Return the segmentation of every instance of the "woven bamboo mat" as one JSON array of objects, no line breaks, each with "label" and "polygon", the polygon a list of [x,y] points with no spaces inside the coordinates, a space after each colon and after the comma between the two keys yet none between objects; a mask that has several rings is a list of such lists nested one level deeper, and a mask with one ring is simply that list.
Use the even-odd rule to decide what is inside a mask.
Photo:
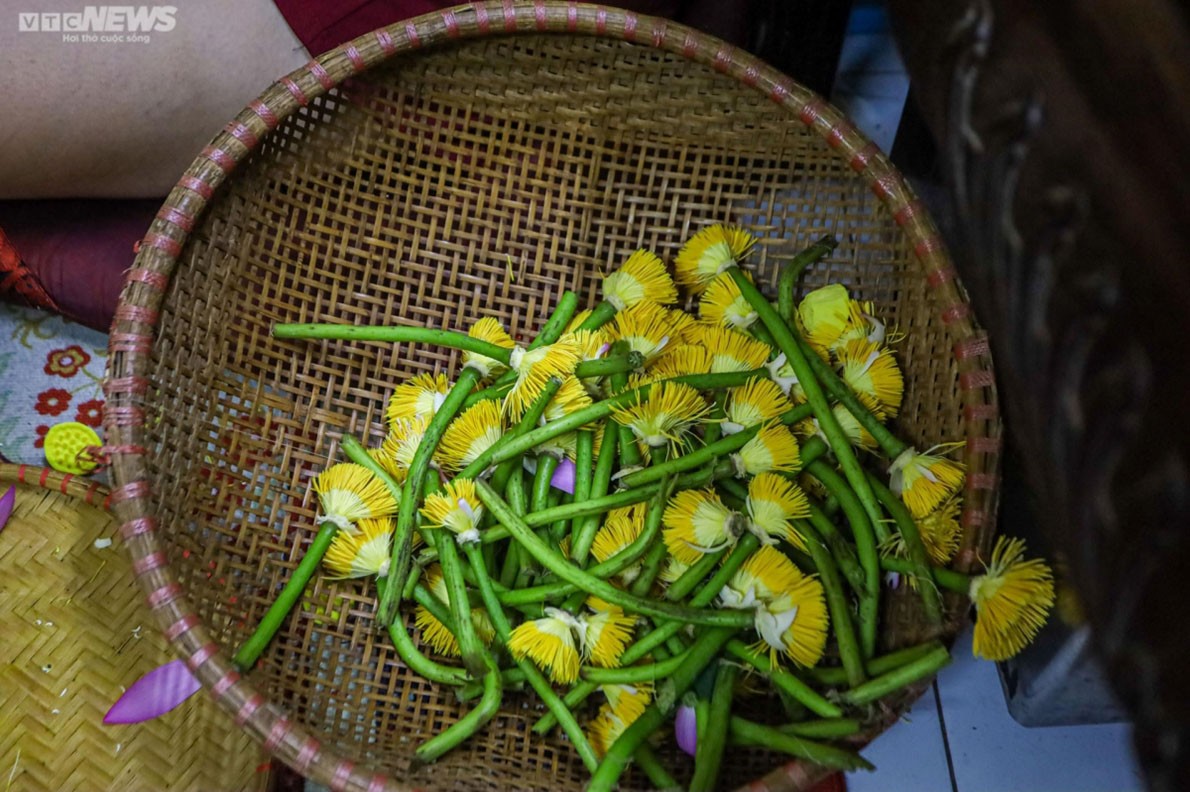
[{"label": "woven bamboo mat", "polygon": [[[42,480],[41,469],[24,468],[24,483],[18,486],[15,510],[0,540],[0,790],[204,790],[260,790],[267,784],[267,772],[257,772],[264,760],[259,747],[201,692],[164,717],[140,725],[104,726],[101,718],[126,685],[173,657],[163,636],[155,628],[119,545],[97,549],[95,540],[113,538],[114,525],[102,505],[104,492],[95,485],[51,473]],[[17,480],[21,467],[0,464],[0,493]]]}]

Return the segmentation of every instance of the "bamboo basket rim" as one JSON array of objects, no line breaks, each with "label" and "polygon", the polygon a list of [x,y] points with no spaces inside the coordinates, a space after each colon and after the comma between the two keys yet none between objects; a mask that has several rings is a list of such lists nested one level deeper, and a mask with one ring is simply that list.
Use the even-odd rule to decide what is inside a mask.
[{"label": "bamboo basket rim", "polygon": [[[505,0],[473,3],[398,22],[341,45],[277,81],[234,118],[195,159],[172,190],[138,247],[136,260],[128,273],[111,329],[104,419],[114,484],[109,499],[136,574],[160,628],[224,710],[281,761],[334,790],[396,791],[410,788],[399,781],[358,766],[323,744],[238,673],[199,618],[166,559],[151,502],[152,481],[147,464],[145,414],[141,405],[150,388],[147,375],[162,304],[185,243],[217,190],[285,118],[350,77],[392,58],[457,41],[517,33],[582,35],[615,39],[672,53],[731,77],[767,97],[824,140],[885,205],[897,226],[908,237],[913,255],[934,298],[935,315],[957,340],[954,348],[967,433],[963,456],[968,471],[962,514],[963,542],[953,566],[965,572],[986,551],[993,533],[998,499],[1001,424],[988,336],[976,324],[967,298],[938,230],[926,210],[884,154],[831,104],[760,60],[717,39],[674,22],[614,8],[568,2]],[[804,764],[795,762],[771,772],[751,788],[776,789],[810,780]]]}]

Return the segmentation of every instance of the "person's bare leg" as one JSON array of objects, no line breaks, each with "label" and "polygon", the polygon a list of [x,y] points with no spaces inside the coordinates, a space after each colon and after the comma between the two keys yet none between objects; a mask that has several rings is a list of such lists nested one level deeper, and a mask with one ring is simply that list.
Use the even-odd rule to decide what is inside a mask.
[{"label": "person's bare leg", "polygon": [[[270,0],[255,0],[176,3],[175,26],[167,32],[149,32],[149,43],[66,42],[61,32],[20,32],[17,14],[40,12],[46,5],[35,0],[0,0],[0,73],[5,74],[5,89],[0,96],[0,198],[101,197],[152,197],[164,195],[206,143],[253,98],[276,79],[309,61],[307,53]],[[49,10],[80,10],[55,4]]]}]

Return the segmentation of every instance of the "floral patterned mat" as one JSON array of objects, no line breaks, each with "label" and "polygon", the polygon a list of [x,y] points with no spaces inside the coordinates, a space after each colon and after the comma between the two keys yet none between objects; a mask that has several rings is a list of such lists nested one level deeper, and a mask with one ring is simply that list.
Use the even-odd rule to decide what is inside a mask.
[{"label": "floral patterned mat", "polygon": [[75,420],[95,428],[102,435],[103,394],[101,385],[107,357],[107,336],[43,311],[0,303],[0,455],[12,462],[45,465],[45,458],[42,449],[46,432],[56,424]]}]

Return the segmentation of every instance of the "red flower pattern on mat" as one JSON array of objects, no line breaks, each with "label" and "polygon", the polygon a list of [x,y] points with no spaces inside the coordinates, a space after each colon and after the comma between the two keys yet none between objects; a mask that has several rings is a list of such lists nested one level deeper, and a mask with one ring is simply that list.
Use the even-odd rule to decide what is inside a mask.
[{"label": "red flower pattern on mat", "polygon": [[61,389],[49,389],[38,394],[37,402],[35,406],[36,412],[42,415],[53,416],[60,415],[68,409],[71,399],[71,395],[68,391]]},{"label": "red flower pattern on mat", "polygon": [[50,427],[46,425],[36,427],[37,438],[34,442],[34,448],[44,448],[45,439]]},{"label": "red flower pattern on mat", "polygon": [[54,350],[49,353],[43,370],[48,375],[55,375],[69,378],[74,376],[91,361],[91,356],[78,345],[73,345],[64,349]]},{"label": "red flower pattern on mat", "polygon": [[100,399],[94,399],[78,405],[78,411],[75,420],[78,422],[97,429],[102,423],[103,415],[104,401]]}]

